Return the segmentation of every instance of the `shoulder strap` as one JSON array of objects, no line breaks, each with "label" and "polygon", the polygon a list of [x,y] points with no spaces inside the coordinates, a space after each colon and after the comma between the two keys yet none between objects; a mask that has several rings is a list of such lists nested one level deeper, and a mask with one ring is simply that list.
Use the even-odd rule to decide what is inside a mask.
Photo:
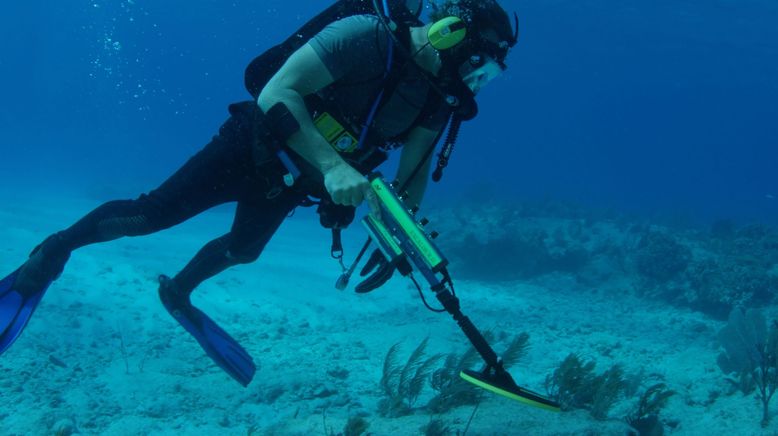
[{"label": "shoulder strap", "polygon": [[[387,62],[388,71],[385,77],[383,86],[376,93],[374,106],[377,112],[381,110],[388,102],[390,97],[394,94],[402,79],[404,68],[408,67],[408,60],[401,59],[402,57],[395,56],[392,60]],[[407,136],[412,130],[420,125],[424,120],[438,111],[445,103],[440,95],[435,90],[429,88],[425,102],[421,110],[409,128],[394,137],[397,138],[402,138]],[[390,44],[401,43],[408,50],[410,46],[410,27],[402,27],[395,33],[398,41],[390,41]],[[445,129],[446,122],[442,128]]]},{"label": "shoulder strap", "polygon": [[410,33],[409,28],[405,27],[399,30],[399,36],[392,34],[390,30],[386,28],[387,34],[387,58],[383,82],[383,86],[378,90],[371,108],[366,117],[358,144],[359,149],[363,148],[368,136],[369,131],[379,110],[389,101],[387,97],[393,94],[400,82],[402,73],[402,68],[397,68],[398,62],[395,53],[395,40],[397,40],[402,44],[406,43],[400,39],[404,37],[410,44]]}]

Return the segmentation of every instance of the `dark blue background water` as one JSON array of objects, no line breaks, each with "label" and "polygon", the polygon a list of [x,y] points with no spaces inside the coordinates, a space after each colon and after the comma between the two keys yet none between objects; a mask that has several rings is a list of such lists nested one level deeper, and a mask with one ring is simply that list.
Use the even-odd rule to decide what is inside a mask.
[{"label": "dark blue background water", "polygon": [[[523,198],[552,198],[661,215],[682,215],[707,220],[723,217],[777,221],[778,209],[778,109],[778,2],[763,0],[575,2],[504,0],[504,5],[521,13],[522,41],[510,57],[511,71],[481,94],[482,117],[467,125],[444,185],[434,187],[433,197],[445,198],[489,183]],[[329,2],[321,1],[238,0],[98,1],[45,2],[33,0],[5,5],[0,21],[1,143],[0,176],[4,190],[31,187],[59,192],[64,187],[87,189],[99,195],[129,195],[152,188],[210,139],[226,116],[226,104],[247,98],[241,75],[246,64],[263,49],[279,41]]]}]

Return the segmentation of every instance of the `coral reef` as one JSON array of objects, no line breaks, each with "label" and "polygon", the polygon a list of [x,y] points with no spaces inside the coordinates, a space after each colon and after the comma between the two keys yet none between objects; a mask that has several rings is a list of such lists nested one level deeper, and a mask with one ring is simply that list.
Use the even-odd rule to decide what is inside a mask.
[{"label": "coral reef", "polygon": [[[644,294],[662,298],[670,302],[690,307],[723,320],[735,307],[760,307],[772,302],[778,288],[778,275],[775,271],[778,263],[778,234],[763,226],[752,225],[737,229],[732,223],[716,223],[709,233],[676,231],[674,236],[669,236],[666,229],[663,237],[653,237],[641,244],[645,249],[652,247],[647,253],[636,250],[636,268],[643,278],[637,286]],[[662,256],[673,261],[662,261]]]},{"label": "coral reef", "polygon": [[586,245],[590,239],[583,220],[573,219],[555,222],[527,216],[528,210],[492,205],[474,211],[464,207],[440,212],[433,219],[444,230],[448,230],[447,237],[440,240],[442,248],[456,264],[454,268],[459,277],[494,281],[501,281],[533,278],[557,271],[576,273],[590,262],[591,250]]},{"label": "coral reef", "polygon": [[452,262],[451,271],[456,277],[486,281],[541,280],[551,274],[563,274],[575,278],[578,283],[593,288],[623,292],[625,280],[639,295],[694,309],[724,320],[734,307],[759,307],[771,303],[778,292],[778,233],[766,226],[750,225],[739,227],[732,221],[719,221],[707,230],[691,228],[670,228],[623,216],[600,215],[567,205],[552,203],[536,205],[487,202],[438,210],[432,218],[445,237],[440,240],[441,247]]},{"label": "coral reef", "polygon": [[691,260],[691,250],[677,241],[675,237],[667,233],[655,231],[648,231],[641,238],[635,250],[634,259],[636,270],[639,275],[653,285],[661,285],[677,277],[686,270]]},{"label": "coral reef", "polygon": [[718,318],[724,318],[735,307],[757,307],[769,303],[778,289],[778,282],[775,277],[770,276],[766,268],[750,263],[736,256],[717,256],[694,262],[687,272],[686,277],[688,286],[680,298],[690,306]]},{"label": "coral reef", "polygon": [[690,266],[685,275],[686,285],[682,300],[697,309],[720,318],[725,318],[734,307],[759,307],[771,302],[778,288],[778,275],[775,271],[775,267],[778,263],[778,234],[762,226],[751,225],[738,230],[728,230],[714,229],[710,237],[701,239],[700,243],[702,252]]}]

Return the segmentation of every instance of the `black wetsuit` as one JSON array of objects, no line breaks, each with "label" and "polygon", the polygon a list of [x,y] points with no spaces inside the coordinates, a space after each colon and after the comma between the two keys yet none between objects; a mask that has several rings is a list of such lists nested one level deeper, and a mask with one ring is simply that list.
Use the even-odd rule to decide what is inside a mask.
[{"label": "black wetsuit", "polygon": [[[237,202],[237,210],[232,227],[229,232],[205,245],[174,280],[182,292],[189,293],[201,282],[231,266],[256,260],[285,217],[309,195],[314,193],[308,183],[298,183],[292,188],[284,187],[282,180],[285,169],[264,143],[264,132],[258,132],[256,120],[258,108],[254,101],[230,105],[230,116],[210,142],[158,188],[133,200],[113,201],[103,204],[67,229],[56,234],[45,242],[47,254],[62,256],[85,245],[112,240],[125,236],[137,236],[149,234],[174,226],[214,206],[229,202]],[[382,85],[381,77],[386,64],[387,34],[375,17],[359,16],[342,20],[330,26],[313,39],[311,43],[337,81],[319,94],[349,124],[371,104],[370,96],[375,95]],[[375,130],[382,140],[402,140],[401,135],[417,124],[432,129],[444,129],[446,118],[442,112],[435,112],[418,121],[428,91],[427,85],[410,69],[375,120]]]}]

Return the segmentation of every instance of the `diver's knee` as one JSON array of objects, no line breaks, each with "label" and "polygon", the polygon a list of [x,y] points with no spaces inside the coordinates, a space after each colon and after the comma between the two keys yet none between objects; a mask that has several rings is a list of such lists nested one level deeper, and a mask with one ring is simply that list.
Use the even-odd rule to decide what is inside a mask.
[{"label": "diver's knee", "polygon": [[231,249],[226,252],[226,257],[237,264],[247,264],[255,262],[259,258],[260,254],[260,250],[237,250]]}]

